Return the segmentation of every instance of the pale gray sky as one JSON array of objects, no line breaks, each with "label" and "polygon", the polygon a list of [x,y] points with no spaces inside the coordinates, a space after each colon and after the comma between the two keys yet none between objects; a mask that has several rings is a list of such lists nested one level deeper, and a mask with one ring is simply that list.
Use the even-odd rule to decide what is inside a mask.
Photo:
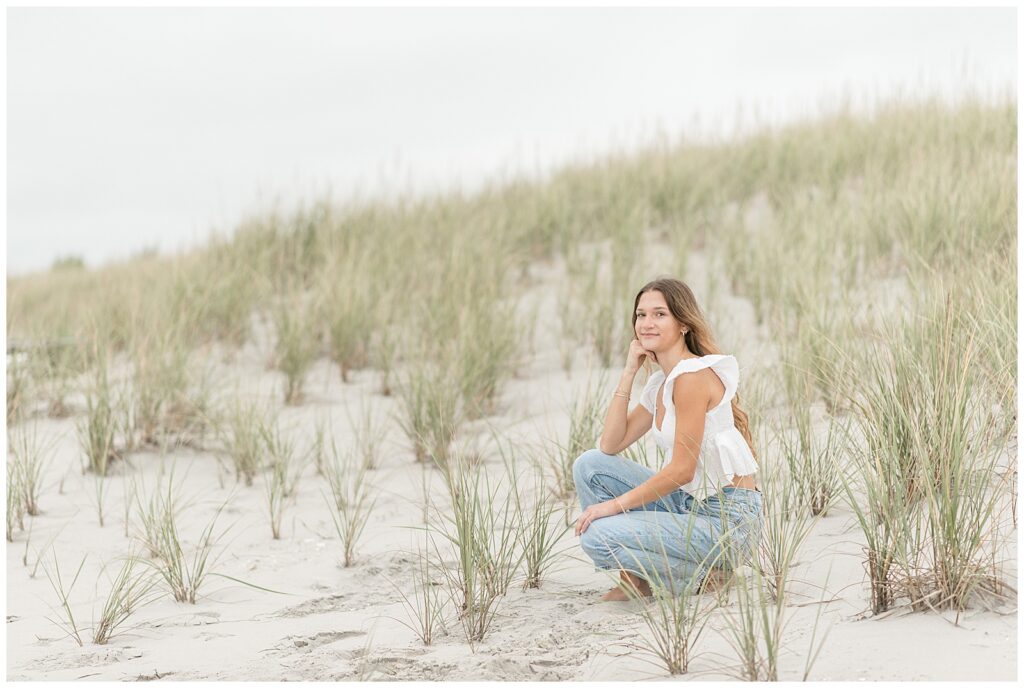
[{"label": "pale gray sky", "polygon": [[544,170],[563,161],[633,145],[660,127],[671,135],[727,135],[757,111],[761,120],[784,121],[816,113],[845,89],[857,97],[884,94],[897,87],[956,95],[966,88],[1016,90],[1016,9],[994,9],[743,9],[660,8],[656,9],[327,8],[305,9],[7,8],[7,264],[10,274],[48,267],[57,255],[81,254],[91,266],[155,246],[165,251],[200,242],[212,231],[229,231],[241,216],[278,198],[285,208],[330,188],[334,198],[407,189],[468,188],[503,173]]}]

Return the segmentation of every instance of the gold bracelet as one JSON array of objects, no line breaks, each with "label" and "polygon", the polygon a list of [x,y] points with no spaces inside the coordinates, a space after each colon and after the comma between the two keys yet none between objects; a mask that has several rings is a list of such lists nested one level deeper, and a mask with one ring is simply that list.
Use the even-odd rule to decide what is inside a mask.
[{"label": "gold bracelet", "polygon": [[629,394],[618,391],[614,392],[614,396],[617,396],[622,397],[628,400],[629,400],[630,396]]}]

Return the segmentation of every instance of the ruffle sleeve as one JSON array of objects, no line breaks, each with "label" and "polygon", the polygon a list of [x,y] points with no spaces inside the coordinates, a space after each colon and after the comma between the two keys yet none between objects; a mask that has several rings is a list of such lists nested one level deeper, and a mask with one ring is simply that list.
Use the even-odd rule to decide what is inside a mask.
[{"label": "ruffle sleeve", "polygon": [[672,384],[676,378],[683,374],[696,371],[704,368],[711,367],[721,379],[725,387],[725,393],[717,408],[726,405],[736,393],[739,382],[739,365],[734,356],[725,354],[712,354],[680,361],[668,375],[663,394],[663,402],[668,409],[671,403]]},{"label": "ruffle sleeve", "polygon": [[748,444],[739,430],[734,427],[719,432],[715,435],[714,440],[723,475],[730,479],[736,475],[749,475],[755,473],[758,468],[757,464]]},{"label": "ruffle sleeve", "polygon": [[640,394],[639,403],[653,415],[656,413],[656,399],[657,391],[662,381],[665,377],[663,371],[659,370],[651,375],[646,385]]}]

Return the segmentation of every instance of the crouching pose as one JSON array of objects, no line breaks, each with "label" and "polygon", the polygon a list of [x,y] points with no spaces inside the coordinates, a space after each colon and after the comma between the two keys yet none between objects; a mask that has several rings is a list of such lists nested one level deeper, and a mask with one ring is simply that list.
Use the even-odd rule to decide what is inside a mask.
[{"label": "crouching pose", "polygon": [[[640,595],[650,595],[652,585],[694,593],[713,572],[731,570],[754,555],[760,534],[762,496],[752,479],[757,467],[746,415],[738,405],[739,365],[733,356],[718,353],[712,334],[689,287],[676,279],[659,279],[646,284],[636,296],[633,318],[635,339],[631,341],[623,373],[609,407],[598,447],[577,457],[572,470],[582,511],[575,528],[583,549],[599,569],[619,570],[623,585],[604,594],[603,600],[628,600],[625,588],[630,587]],[[652,429],[657,445],[665,451],[667,463],[657,472],[617,455],[645,434]],[[656,367],[640,395],[639,403],[626,414],[635,375],[648,361]]]}]

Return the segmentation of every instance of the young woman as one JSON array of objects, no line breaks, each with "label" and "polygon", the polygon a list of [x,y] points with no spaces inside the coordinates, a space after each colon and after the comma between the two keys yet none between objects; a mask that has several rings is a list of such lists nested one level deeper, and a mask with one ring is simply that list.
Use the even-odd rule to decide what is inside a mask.
[{"label": "young woman", "polygon": [[[675,590],[697,590],[712,571],[733,569],[754,554],[760,532],[761,495],[753,480],[757,467],[746,415],[738,405],[739,366],[733,356],[719,354],[711,333],[691,290],[679,280],[664,277],[648,283],[637,293],[633,315],[635,339],[631,341],[623,373],[609,406],[599,446],[574,460],[574,478],[582,510],[575,529],[584,550],[599,569],[619,570],[623,585],[606,593],[602,600],[627,600],[626,585],[643,595],[651,595],[651,583]],[[667,463],[657,472],[617,455],[652,429],[657,445],[666,451]],[[657,366],[640,395],[639,403],[627,414],[630,393],[639,367],[648,361]]]}]

